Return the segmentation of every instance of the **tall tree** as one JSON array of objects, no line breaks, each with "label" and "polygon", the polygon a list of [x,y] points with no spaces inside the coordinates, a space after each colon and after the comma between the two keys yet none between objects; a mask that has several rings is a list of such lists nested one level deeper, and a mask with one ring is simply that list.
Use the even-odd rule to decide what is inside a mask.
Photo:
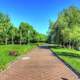
[{"label": "tall tree", "polygon": [[8,31],[9,37],[10,39],[12,44],[14,44],[14,40],[17,33],[17,28],[12,25],[11,26],[9,29],[9,33]]},{"label": "tall tree", "polygon": [[79,34],[80,30],[80,17],[79,13],[80,15],[80,10],[77,8],[73,6],[69,7],[68,9],[64,9],[59,15],[58,19],[57,20],[53,26],[53,28],[50,28],[52,33],[51,36],[55,35],[54,36],[54,39],[53,39],[57,44],[61,44],[65,46],[69,45],[67,46],[71,47],[74,46],[75,48],[74,44],[78,45],[80,40],[79,36],[80,38],[80,32]]},{"label": "tall tree", "polygon": [[3,35],[3,38],[5,39],[5,43],[7,46],[8,36],[8,31],[11,24],[9,16],[5,14],[1,13],[0,14],[0,31]]},{"label": "tall tree", "polygon": [[21,22],[20,27],[19,25],[20,36],[20,43],[23,43],[21,41],[23,41],[24,43],[24,41],[28,43],[30,40],[31,35],[30,37],[31,32],[33,29],[31,25],[25,22]]}]

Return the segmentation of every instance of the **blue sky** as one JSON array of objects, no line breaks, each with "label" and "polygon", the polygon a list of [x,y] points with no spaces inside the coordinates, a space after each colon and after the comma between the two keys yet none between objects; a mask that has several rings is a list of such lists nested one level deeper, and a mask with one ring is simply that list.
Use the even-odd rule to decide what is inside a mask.
[{"label": "blue sky", "polygon": [[47,34],[46,33],[48,30],[49,23],[49,19],[54,20],[52,21],[56,21],[57,18],[59,13],[60,12],[65,8],[70,7],[68,6],[74,5],[78,7],[80,7],[80,0],[1,0],[0,3],[0,12],[3,12],[8,14],[9,15],[10,15],[12,23],[16,26],[19,26],[20,22],[25,21],[23,22],[27,22],[33,25],[35,29],[41,33]]}]

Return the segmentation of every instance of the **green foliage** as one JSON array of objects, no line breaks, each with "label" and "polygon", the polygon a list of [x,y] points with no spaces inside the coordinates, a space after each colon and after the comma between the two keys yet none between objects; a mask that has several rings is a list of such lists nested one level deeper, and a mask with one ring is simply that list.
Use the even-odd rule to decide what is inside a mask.
[{"label": "green foliage", "polygon": [[46,36],[37,32],[33,27],[33,26],[26,22],[21,22],[18,28],[17,28],[12,24],[9,16],[3,13],[0,13],[0,44],[7,44],[5,45],[10,44],[24,44],[37,42],[41,41],[45,41],[46,40]]},{"label": "green foliage", "polygon": [[53,43],[53,39],[54,33],[53,35],[54,29],[53,30],[54,22],[50,20],[49,22],[49,26],[48,37],[48,41],[49,43]]},{"label": "green foliage", "polygon": [[9,16],[3,13],[0,13],[0,40],[3,41],[3,39],[6,45],[7,43],[8,32],[11,24]]},{"label": "green foliage", "polygon": [[33,26],[27,23],[23,22],[22,22],[19,27],[20,35],[21,35],[20,38],[21,39],[27,43],[34,42],[38,42],[45,41],[46,40],[46,36],[43,34],[38,33],[33,27]]},{"label": "green foliage", "polygon": [[77,45],[79,48],[79,45],[78,45],[80,42],[80,18],[79,13],[80,15],[80,10],[77,8],[73,6],[69,7],[69,8],[64,10],[60,13],[58,18],[54,25],[53,26],[49,25],[51,26],[50,29],[50,35],[52,39],[51,40],[58,44],[62,45],[66,47],[74,47],[74,49]]}]

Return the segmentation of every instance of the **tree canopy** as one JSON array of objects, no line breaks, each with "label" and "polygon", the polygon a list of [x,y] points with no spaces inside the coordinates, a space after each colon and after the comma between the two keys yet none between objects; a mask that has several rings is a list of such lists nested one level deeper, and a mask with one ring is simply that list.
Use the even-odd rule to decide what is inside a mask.
[{"label": "tree canopy", "polygon": [[[64,46],[73,47],[78,46],[80,43],[80,17],[79,13],[80,15],[80,10],[77,8],[73,6],[69,7],[68,9],[64,9],[59,15],[57,20],[54,24],[54,26],[53,24],[51,28],[50,26],[50,32],[49,37],[50,35],[52,39],[53,42]],[[53,36],[54,34],[54,37],[52,37]]]},{"label": "tree canopy", "polygon": [[0,13],[0,44],[7,44],[5,45],[10,44],[20,44],[18,43],[23,44],[31,43],[34,42],[32,43],[40,41],[45,41],[46,39],[45,38],[46,36],[42,34],[41,34],[35,30],[33,26],[30,24],[26,22],[21,22],[19,26],[16,27],[12,24],[14,23],[11,23],[10,17],[7,15],[3,13]]}]

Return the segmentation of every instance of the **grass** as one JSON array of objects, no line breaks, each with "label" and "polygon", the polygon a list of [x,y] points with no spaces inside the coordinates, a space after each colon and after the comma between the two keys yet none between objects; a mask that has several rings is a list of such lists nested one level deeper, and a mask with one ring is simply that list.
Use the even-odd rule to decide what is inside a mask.
[{"label": "grass", "polygon": [[[17,59],[17,57],[26,53],[36,46],[37,45],[0,45],[0,71],[4,70],[7,66],[7,64]],[[9,53],[11,51],[16,51],[18,55],[19,56],[10,56]]]},{"label": "grass", "polygon": [[78,72],[80,73],[80,51],[75,50],[73,49],[63,48],[57,47],[55,47],[50,49],[54,52],[62,59],[67,63],[74,69]]}]

